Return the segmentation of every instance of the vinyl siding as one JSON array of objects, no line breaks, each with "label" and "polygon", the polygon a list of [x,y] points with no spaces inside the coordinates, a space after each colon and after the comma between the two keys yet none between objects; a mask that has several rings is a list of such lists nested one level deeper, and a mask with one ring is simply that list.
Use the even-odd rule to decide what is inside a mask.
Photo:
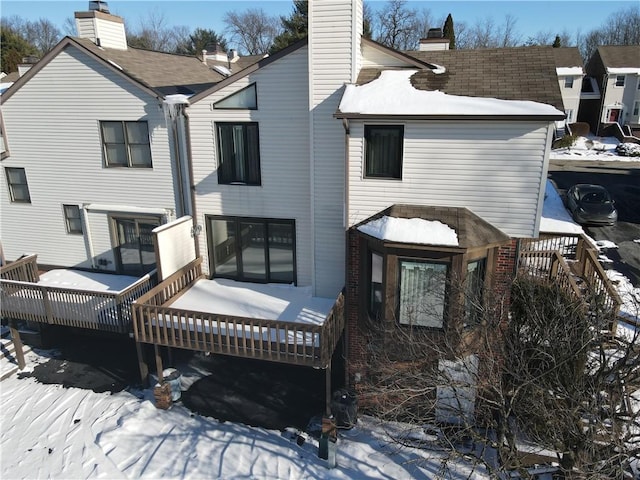
[{"label": "vinyl siding", "polygon": [[[168,136],[164,116],[157,99],[145,93],[113,71],[73,47],[68,47],[46,65],[3,104],[4,127],[11,146],[11,156],[1,162],[3,167],[25,167],[32,204],[10,203],[5,177],[0,182],[0,204],[2,211],[2,242],[7,259],[13,260],[25,253],[38,253],[39,263],[63,266],[91,266],[84,236],[66,234],[62,205],[99,203],[151,209],[175,209],[174,188]],[[99,120],[144,120],[148,121],[153,169],[104,168]],[[91,240],[97,257],[111,247],[106,214],[91,214]]]},{"label": "vinyl siding", "polygon": [[467,207],[475,213],[513,237],[532,237],[537,231],[541,186],[547,174],[545,154],[549,137],[548,125],[537,123],[515,123],[493,122],[489,124],[474,122],[439,123],[435,122],[405,122],[403,152],[402,180],[390,180],[363,178],[364,164],[364,123],[351,121],[349,147],[349,225],[354,225],[393,204],[416,204]]},{"label": "vinyl siding", "polygon": [[[294,219],[296,224],[297,281],[299,285],[311,285],[311,263],[313,255],[311,243],[309,144],[307,66],[307,48],[303,47],[188,107],[190,134],[196,196],[196,216],[198,224],[205,226],[206,215],[246,216],[250,217]],[[218,185],[217,168],[218,164],[215,123],[228,121],[257,122],[259,131],[261,186],[229,185]],[[214,109],[212,104],[253,83],[257,85],[258,110],[232,110]],[[207,232],[204,228],[200,238],[200,254],[205,258],[204,267],[207,272],[209,267]]]},{"label": "vinyl siding", "polygon": [[344,188],[345,184],[345,134],[341,122],[333,117],[338,107],[345,83],[354,82],[357,72],[359,48],[354,48],[353,38],[361,33],[362,23],[360,1],[328,1],[312,1],[309,6],[309,35],[310,41],[309,76],[311,123],[311,155],[313,195],[312,213],[314,228],[314,294],[321,296],[333,296],[344,286],[345,256]]}]

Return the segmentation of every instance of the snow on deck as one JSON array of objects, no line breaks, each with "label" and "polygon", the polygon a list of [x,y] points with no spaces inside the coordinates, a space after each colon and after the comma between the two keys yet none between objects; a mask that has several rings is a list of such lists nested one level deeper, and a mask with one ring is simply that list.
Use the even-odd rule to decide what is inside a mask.
[{"label": "snow on deck", "polygon": [[172,304],[171,308],[240,317],[284,321],[317,325],[322,325],[328,315],[336,300],[327,298],[311,296],[311,287],[297,287],[289,285],[271,284],[255,284],[224,279],[202,280],[198,281]]},{"label": "snow on deck", "polygon": [[140,279],[132,276],[64,269],[55,269],[41,274],[38,284],[48,286],[79,290],[107,292],[117,293],[127,288]]}]

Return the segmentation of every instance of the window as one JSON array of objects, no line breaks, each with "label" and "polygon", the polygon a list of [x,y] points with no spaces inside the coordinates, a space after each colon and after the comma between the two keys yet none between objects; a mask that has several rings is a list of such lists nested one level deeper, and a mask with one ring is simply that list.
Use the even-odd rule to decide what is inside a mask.
[{"label": "window", "polygon": [[617,75],[616,78],[615,82],[615,86],[620,87],[624,87],[625,83],[625,75]]},{"label": "window", "polygon": [[401,179],[403,139],[403,125],[386,125],[382,126],[372,125],[365,125],[365,177],[388,178]]},{"label": "window", "polygon": [[478,322],[481,318],[483,307],[483,300],[484,280],[486,268],[486,259],[481,259],[467,263],[467,271],[465,283],[465,309],[466,317],[465,326]]},{"label": "window", "polygon": [[253,110],[257,109],[257,99],[256,84],[253,84],[217,102],[212,106],[216,109],[246,109]]},{"label": "window", "polygon": [[10,194],[11,202],[22,203],[31,203],[30,195],[26,175],[24,168],[7,168],[5,170]]},{"label": "window", "polygon": [[220,184],[260,185],[259,138],[257,123],[217,123],[219,164],[218,169],[218,180]]},{"label": "window", "polygon": [[105,161],[107,167],[152,168],[151,156],[148,129],[147,121],[101,121],[101,126],[103,146]]},{"label": "window", "polygon": [[438,328],[443,328],[445,305],[447,265],[436,263],[400,260],[400,287],[399,318],[400,324]]},{"label": "window", "polygon": [[565,78],[564,87],[567,88],[573,88],[574,81],[574,77],[570,76],[566,77]]},{"label": "window", "polygon": [[80,211],[80,207],[77,205],[63,205],[64,214],[67,232],[71,234],[82,234],[83,232],[81,215]]},{"label": "window", "polygon": [[243,281],[287,283],[295,283],[295,222],[291,220],[227,217],[208,217],[207,222],[212,262],[212,270],[217,277],[223,277]]},{"label": "window", "polygon": [[635,103],[634,101],[633,112],[633,116],[638,116],[640,111],[640,101],[636,101]]},{"label": "window", "polygon": [[382,316],[383,296],[383,256],[380,254],[375,252],[371,252],[370,265],[370,277],[371,279],[369,293],[369,313],[374,318],[379,318]]}]

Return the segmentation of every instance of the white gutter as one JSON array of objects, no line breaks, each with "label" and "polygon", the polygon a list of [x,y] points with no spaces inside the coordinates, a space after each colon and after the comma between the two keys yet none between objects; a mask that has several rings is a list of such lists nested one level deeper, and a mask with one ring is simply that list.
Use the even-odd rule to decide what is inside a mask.
[{"label": "white gutter", "polygon": [[151,215],[161,215],[171,217],[173,210],[165,208],[156,208],[138,207],[113,204],[85,204],[82,208],[88,211],[99,211],[109,213],[115,212],[120,213],[144,214]]}]

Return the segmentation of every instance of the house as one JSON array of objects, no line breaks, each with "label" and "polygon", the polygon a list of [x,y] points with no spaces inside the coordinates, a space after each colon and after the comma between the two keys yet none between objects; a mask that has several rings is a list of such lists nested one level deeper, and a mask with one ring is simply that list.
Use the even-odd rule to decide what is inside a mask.
[{"label": "house", "polygon": [[172,94],[195,93],[224,78],[194,58],[128,48],[122,18],[97,10],[75,13],[80,37],[64,39],[41,60],[27,71],[1,96],[4,146],[2,165],[4,180],[0,184],[3,248],[7,259],[15,259],[26,253],[38,253],[41,264],[62,267],[72,267],[133,275],[145,273],[153,269],[155,261],[149,233],[153,228],[189,211],[188,199],[183,180],[187,168],[182,153],[178,151],[175,136],[165,100]]},{"label": "house", "polygon": [[[583,61],[580,53],[578,47],[559,47],[553,49],[553,52],[556,64],[556,69],[566,117],[566,124],[574,123],[578,120],[579,108],[583,79],[585,75],[583,67]],[[559,128],[565,128],[562,124]]]},{"label": "house", "polygon": [[[588,121],[593,131],[599,133],[607,124],[617,124],[622,128],[625,135],[637,135],[640,128],[640,46],[634,45],[626,46],[599,46],[585,66],[587,76],[593,79],[596,85],[599,96],[595,95],[583,99],[580,108],[584,110],[585,120]],[[591,85],[586,86],[593,90]]]},{"label": "house", "polygon": [[[58,58],[77,59],[78,74],[63,70],[77,97],[88,74],[102,88],[91,91],[95,100],[50,102],[59,114],[71,115],[73,128],[39,125],[44,139],[61,139],[58,148],[84,167],[81,179],[91,186],[86,190],[68,184],[49,203],[79,205],[83,220],[97,211],[94,202],[117,218],[113,204],[126,204],[132,213],[167,208],[164,226],[139,223],[154,240],[155,262],[160,283],[139,296],[131,309],[133,334],[139,347],[141,373],[147,373],[143,345],[152,345],[160,377],[163,347],[191,349],[327,369],[327,403],[333,359],[346,355],[349,385],[367,375],[367,326],[370,322],[424,329],[437,336],[464,325],[474,313],[464,305],[464,293],[453,294],[447,286],[452,278],[461,278],[476,295],[491,287],[506,292],[515,267],[518,241],[538,234],[554,122],[565,119],[552,48],[540,47],[476,51],[398,52],[362,37],[362,0],[315,0],[309,3],[309,38],[227,75],[193,64],[180,64],[193,78],[177,86],[179,72],[159,77],[172,80],[158,86],[148,69],[125,74],[153,54],[170,63],[171,55],[99,47],[89,40],[67,39],[13,87],[3,105],[15,105],[5,120],[11,154],[5,167],[25,169],[16,187],[46,191],[58,191],[42,184],[52,168],[40,164],[38,141],[29,147],[23,106],[14,99],[51,98],[35,89],[40,83],[52,87],[45,74],[55,74]],[[110,146],[99,133],[100,121],[125,121],[149,119],[153,169],[105,168],[102,149]],[[22,245],[2,228],[7,258],[15,258]],[[73,260],[61,265],[89,265],[80,247]],[[126,104],[102,101],[112,88],[114,100],[125,90]],[[87,144],[77,156],[67,148],[78,138]],[[47,243],[29,239],[30,251],[47,251]],[[8,205],[17,210],[10,220],[20,226],[20,205]],[[102,246],[102,258],[119,246],[113,244]],[[83,116],[81,106],[101,105]],[[103,20],[102,12],[86,16]],[[426,298],[429,311],[419,309]],[[105,107],[114,117],[103,118]],[[139,61],[126,62],[134,54]]]}]

